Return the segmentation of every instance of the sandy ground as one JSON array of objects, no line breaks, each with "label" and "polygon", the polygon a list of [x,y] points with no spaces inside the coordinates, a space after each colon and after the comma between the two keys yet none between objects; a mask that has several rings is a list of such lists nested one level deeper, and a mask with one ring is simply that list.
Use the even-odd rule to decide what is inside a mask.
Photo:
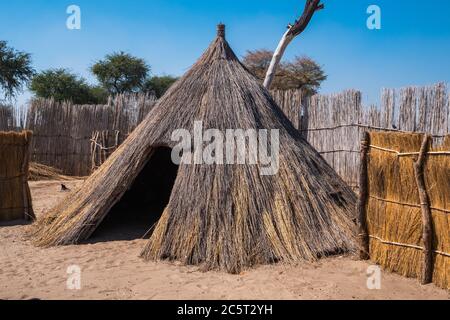
[{"label": "sandy ground", "polygon": [[[144,262],[138,256],[146,240],[120,241],[100,241],[82,245],[44,249],[33,247],[29,241],[24,238],[24,233],[29,226],[19,225],[0,226],[0,299],[197,299],[450,299],[449,292],[432,285],[422,286],[414,279],[407,279],[397,275],[383,272],[381,276],[381,290],[371,290],[367,289],[367,269],[371,263],[356,261],[350,257],[336,257],[323,260],[317,263],[305,263],[294,266],[275,265],[258,267],[238,275],[231,275],[220,272],[200,272],[197,267],[187,267],[165,262],[157,263]],[[35,210],[38,216],[67,194],[59,192],[59,182],[31,182],[31,186]],[[81,267],[81,290],[67,290],[67,268],[72,265]],[[81,183],[79,181],[64,182],[70,189]]]}]

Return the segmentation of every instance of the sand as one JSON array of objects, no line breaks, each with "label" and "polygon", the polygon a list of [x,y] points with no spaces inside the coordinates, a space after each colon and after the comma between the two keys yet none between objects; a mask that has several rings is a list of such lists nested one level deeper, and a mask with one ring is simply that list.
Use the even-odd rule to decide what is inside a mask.
[{"label": "sand", "polygon": [[[372,290],[367,288],[367,270],[371,263],[359,261],[347,256],[328,258],[316,263],[302,263],[295,266],[276,265],[262,266],[246,271],[239,275],[231,275],[220,272],[202,272],[196,267],[188,267],[166,262],[145,262],[138,257],[146,240],[131,240],[111,241],[103,237],[82,245],[43,249],[34,247],[24,236],[29,226],[8,224],[0,227],[0,299],[450,299],[449,291],[440,289],[433,284],[421,286],[416,279],[409,279],[383,271],[381,275],[381,288]],[[38,217],[47,209],[68,194],[60,191],[60,181],[42,181],[30,183],[36,213]],[[81,288],[77,290],[67,289],[68,269],[72,264],[81,268]],[[80,181],[64,181],[65,185],[72,189],[81,183]]]}]

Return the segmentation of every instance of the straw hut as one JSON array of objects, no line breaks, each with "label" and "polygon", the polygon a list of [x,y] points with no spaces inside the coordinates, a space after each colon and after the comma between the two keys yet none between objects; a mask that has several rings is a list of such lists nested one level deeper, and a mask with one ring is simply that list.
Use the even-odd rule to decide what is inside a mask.
[{"label": "straw hut", "polygon": [[32,135],[31,131],[24,131],[20,133],[16,132],[0,132],[0,221],[25,220],[33,220],[34,216],[30,192],[28,184],[29,146]]},{"label": "straw hut", "polygon": [[[328,254],[353,251],[356,247],[353,221],[356,197],[352,191],[323,159],[297,132],[270,95],[246,69],[234,54],[226,40],[224,26],[219,24],[217,37],[195,65],[165,94],[140,125],[97,171],[89,177],[80,189],[54,208],[35,226],[36,245],[45,246],[74,244],[90,238],[109,217],[120,215],[124,224],[134,212],[140,211],[147,217],[149,226],[153,218],[155,224],[141,257],[150,260],[169,259],[192,265],[202,265],[204,270],[219,269],[234,273],[254,265],[275,262],[290,262],[315,259]],[[202,121],[204,130],[217,129],[222,132],[228,129],[279,129],[279,169],[276,175],[261,175],[261,164],[182,164],[176,167],[171,160],[171,150],[178,142],[172,141],[171,136],[175,129],[192,130],[195,121]]]}]

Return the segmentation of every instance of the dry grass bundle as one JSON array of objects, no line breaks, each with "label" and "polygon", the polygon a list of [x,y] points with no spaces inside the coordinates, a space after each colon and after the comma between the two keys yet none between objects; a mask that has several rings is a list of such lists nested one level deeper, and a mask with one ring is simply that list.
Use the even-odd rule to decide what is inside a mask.
[{"label": "dry grass bundle", "polygon": [[12,132],[0,132],[0,221],[7,221],[23,219],[28,220],[34,219],[30,192],[27,180],[29,160],[29,146],[32,135],[31,131],[24,131],[20,133]]},{"label": "dry grass bundle", "polygon": [[[370,258],[390,270],[408,277],[421,278],[423,264],[423,225],[419,194],[415,176],[414,163],[417,159],[417,154],[398,155],[398,153],[417,153],[421,149],[423,134],[389,133],[370,133],[370,140],[371,145],[368,168],[369,188],[369,195],[367,207],[367,226],[370,237]],[[444,154],[428,155],[425,167],[425,175],[426,187],[430,200],[430,206],[432,210],[434,235],[433,244],[435,260],[433,282],[443,287],[449,287],[449,253],[450,249],[449,234],[450,179],[450,156]],[[448,142],[435,150],[450,150]]]},{"label": "dry grass bundle", "polygon": [[29,171],[28,180],[31,181],[54,180],[63,180],[67,181],[79,178],[80,177],[73,177],[67,176],[62,174],[62,171],[52,167],[37,163],[31,162],[29,166]]},{"label": "dry grass bundle", "polygon": [[243,66],[233,52],[222,35],[218,35],[199,61],[170,89],[133,133],[84,184],[80,189],[47,213],[45,218],[37,223],[35,230],[35,244],[42,246],[63,245],[77,243],[90,237],[114,205],[122,198],[160,146],[173,147],[176,143],[171,140],[173,130],[183,128],[192,131],[194,121],[203,121],[203,129],[280,129],[280,170],[275,176],[260,176],[260,165],[180,165],[169,201],[142,254],[145,259],[157,260],[162,259],[178,260],[185,264],[203,265],[204,269],[220,269],[235,273],[254,265],[277,261],[288,262],[316,259],[321,256],[339,252],[351,252],[356,249],[354,215],[356,196],[328,164],[300,135],[273,100],[271,96]]}]

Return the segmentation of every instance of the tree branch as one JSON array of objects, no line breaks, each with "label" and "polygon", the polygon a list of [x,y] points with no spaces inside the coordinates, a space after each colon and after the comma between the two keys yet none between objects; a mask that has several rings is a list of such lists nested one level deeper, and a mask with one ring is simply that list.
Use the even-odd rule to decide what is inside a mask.
[{"label": "tree branch", "polygon": [[319,3],[322,0],[307,0],[303,13],[300,18],[300,19],[296,21],[294,25],[290,28],[290,32],[294,37],[297,36],[303,32],[306,28],[315,12],[324,9],[324,4]]},{"label": "tree branch", "polygon": [[322,0],[307,0],[305,4],[304,10],[300,18],[295,21],[294,25],[288,24],[288,30],[283,36],[272,58],[272,60],[266,75],[264,83],[264,87],[269,90],[274,78],[277,69],[286,49],[289,44],[295,37],[299,35],[305,30],[312,18],[315,12],[324,9],[324,5],[320,3]]}]

